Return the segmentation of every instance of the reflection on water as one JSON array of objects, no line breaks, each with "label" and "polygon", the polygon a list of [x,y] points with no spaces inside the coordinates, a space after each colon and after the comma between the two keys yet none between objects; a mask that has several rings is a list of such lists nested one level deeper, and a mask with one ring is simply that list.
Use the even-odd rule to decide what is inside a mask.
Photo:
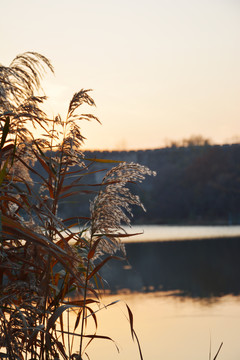
[{"label": "reflection on water", "polygon": [[240,322],[240,237],[222,236],[218,239],[209,235],[207,239],[189,241],[183,240],[179,236],[177,241],[158,241],[154,238],[147,242],[126,242],[126,249],[128,260],[108,262],[102,272],[103,277],[107,282],[106,287],[111,294],[103,297],[103,302],[107,304],[117,299],[123,299],[119,303],[97,313],[99,322],[98,334],[106,335],[112,337],[120,348],[120,355],[116,350],[112,342],[100,340],[93,341],[87,352],[91,359],[118,360],[135,360],[140,359],[136,343],[131,342],[129,324],[125,317],[127,314],[125,302],[130,306],[134,315],[134,327],[140,340],[145,360],[161,359],[168,360],[192,360],[213,359],[221,343],[224,344],[217,359],[240,359],[240,344],[239,340]]},{"label": "reflection on water", "polygon": [[121,294],[104,297],[102,301],[106,304],[117,299],[125,300],[113,306],[98,312],[99,327],[97,334],[109,336],[115,340],[120,350],[119,355],[113,343],[103,340],[95,340],[86,351],[92,360],[102,359],[107,360],[140,360],[137,344],[131,340],[129,324],[125,317],[127,314],[125,301],[132,310],[134,315],[134,327],[139,338],[145,360],[161,359],[168,360],[196,360],[209,359],[210,341],[212,352],[211,360],[216,353],[220,344],[223,340],[223,347],[219,355],[218,359],[240,359],[240,351],[239,337],[240,329],[240,297],[226,296],[212,303],[192,299],[187,297],[183,298],[176,297],[160,292],[155,293],[127,294]]},{"label": "reflection on water", "polygon": [[186,296],[196,298],[206,298],[217,297],[229,294],[240,295],[240,238],[225,238],[223,239],[209,239],[189,241],[181,241],[130,243],[126,244],[126,249],[128,261],[123,262],[117,261],[109,262],[102,271],[102,276],[107,280],[109,291],[116,292],[123,289],[127,289],[140,292],[145,291],[177,291]]},{"label": "reflection on water", "polygon": [[[119,298],[127,302],[134,314],[135,329],[140,339],[145,360],[159,359],[170,360],[196,360],[209,359],[209,351],[213,359],[221,343],[224,344],[217,359],[240,359],[240,345],[239,341],[240,321],[240,238],[234,237],[217,239],[205,239],[189,241],[140,242],[126,243],[128,262],[116,262],[108,263],[103,272],[103,277],[107,279],[109,291],[119,293],[105,298],[106,303]],[[98,342],[96,351],[95,344],[89,352],[91,359],[97,359],[96,352],[107,360],[139,359],[137,347],[130,339],[128,324],[123,314],[125,310],[124,303],[101,313],[101,332],[113,336],[118,342],[122,353],[117,354],[112,346]]]}]

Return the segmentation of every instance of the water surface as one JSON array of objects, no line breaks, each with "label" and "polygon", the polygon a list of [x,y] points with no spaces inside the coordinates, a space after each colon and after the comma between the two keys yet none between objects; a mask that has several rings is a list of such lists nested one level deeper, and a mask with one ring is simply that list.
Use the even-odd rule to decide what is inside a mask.
[{"label": "water surface", "polygon": [[233,237],[240,236],[240,225],[232,226],[225,225],[219,226],[194,226],[152,225],[135,225],[130,228],[125,228],[127,232],[132,233],[141,233],[137,235],[127,238],[126,242],[131,242],[135,241],[139,242],[146,241],[155,241],[188,240],[199,239],[214,238]]},{"label": "water surface", "polygon": [[240,226],[186,226],[143,226],[137,227],[133,226],[132,232],[139,232],[144,230],[144,234],[137,237],[138,241],[132,238],[126,241],[127,260],[120,262],[115,261],[107,263],[102,274],[106,282],[106,288],[110,294],[104,296],[102,302],[107,304],[117,299],[122,301],[97,313],[99,321],[98,334],[110,336],[115,340],[120,350],[119,355],[112,341],[96,340],[91,343],[87,352],[91,360],[135,360],[140,359],[136,342],[132,342],[127,316],[126,303],[130,306],[134,315],[134,327],[141,343],[144,359],[149,360],[161,359],[168,360],[193,360],[213,359],[222,341],[223,346],[218,357],[219,360],[236,360],[240,358],[240,344],[239,340],[240,326]]},{"label": "water surface", "polygon": [[113,343],[106,340],[96,340],[92,342],[87,350],[91,360],[140,360],[137,343],[132,341],[129,324],[127,320],[126,302],[132,310],[134,315],[134,327],[140,341],[143,354],[145,360],[163,359],[168,360],[198,360],[209,359],[209,353],[211,349],[213,359],[222,341],[223,345],[218,360],[236,360],[240,358],[240,345],[239,341],[240,325],[240,297],[226,296],[220,299],[215,299],[210,302],[199,301],[188,298],[181,298],[172,296],[168,293],[157,292],[159,293],[135,294],[120,294],[103,298],[103,302],[107,304],[117,299],[123,299],[120,303],[98,312],[99,327],[97,334],[109,336],[115,340],[120,352],[118,353]]}]

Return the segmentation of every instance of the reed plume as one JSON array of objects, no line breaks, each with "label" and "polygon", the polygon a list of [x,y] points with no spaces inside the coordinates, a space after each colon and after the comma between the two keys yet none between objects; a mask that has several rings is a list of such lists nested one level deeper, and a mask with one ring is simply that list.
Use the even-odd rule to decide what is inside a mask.
[{"label": "reed plume", "polygon": [[123,248],[120,241],[122,233],[125,233],[123,225],[131,226],[132,211],[132,207],[135,206],[141,207],[145,211],[144,206],[138,196],[132,193],[127,185],[143,181],[146,175],[155,175],[155,173],[145,166],[135,163],[129,163],[123,162],[118,165],[107,172],[102,182],[102,188],[94,199],[90,204],[91,218],[91,237],[101,238],[101,247],[105,253],[114,253],[119,248]]},{"label": "reed plume", "polygon": [[[98,118],[91,114],[78,112],[82,105],[95,106],[94,100],[89,95],[89,90],[81,90],[74,95],[70,102],[65,121],[59,115],[50,120],[41,109],[41,105],[47,97],[34,94],[41,89],[41,79],[47,69],[53,72],[53,67],[47,58],[35,52],[27,52],[16,57],[8,68],[0,65],[0,256],[0,356],[9,359],[82,359],[87,356],[86,349],[90,342],[96,338],[113,341],[109,337],[96,334],[87,334],[87,320],[89,316],[93,317],[97,330],[97,317],[92,307],[99,304],[99,290],[98,285],[101,278],[99,271],[121,245],[120,239],[124,235],[123,224],[130,225],[132,214],[132,205],[144,208],[138,196],[131,193],[128,185],[143,181],[146,175],[155,174],[146,167],[132,163],[121,163],[108,172],[104,177],[97,195],[90,205],[90,216],[79,214],[71,218],[63,219],[59,216],[59,204],[82,193],[92,193],[82,181],[90,172],[94,159],[85,159],[81,146],[85,138],[82,134],[80,125],[83,120],[95,120],[99,122]],[[76,315],[74,328],[70,329],[69,320],[64,324],[64,313],[74,309]],[[30,129],[29,124],[41,127],[44,136],[38,139]],[[73,342],[80,338],[79,351],[73,351]],[[133,329],[132,314],[128,308],[132,335],[137,336]],[[77,230],[72,230],[78,224],[83,225]]]}]

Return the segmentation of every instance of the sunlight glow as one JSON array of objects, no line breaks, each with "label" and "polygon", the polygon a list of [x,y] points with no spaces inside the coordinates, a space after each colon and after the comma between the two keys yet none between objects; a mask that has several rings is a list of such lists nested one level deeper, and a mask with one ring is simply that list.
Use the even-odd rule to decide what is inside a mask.
[{"label": "sunlight glow", "polygon": [[44,83],[44,88],[49,98],[49,114],[65,114],[69,101],[74,93],[82,88],[94,90],[92,95],[97,105],[95,113],[104,125],[83,123],[83,131],[87,138],[86,147],[90,149],[128,149],[157,148],[165,145],[166,140],[180,140],[195,134],[211,139],[216,143],[230,142],[240,134],[239,115],[240,72],[239,68],[240,56],[239,38],[240,32],[240,11],[239,2],[232,0],[204,0],[200,2],[196,0],[166,1],[110,1],[106,0],[86,2],[73,0],[59,2],[55,0],[50,3],[46,0],[34,4],[29,0],[10,0],[2,4],[2,12],[11,14],[11,20],[16,26],[11,27],[7,16],[1,19],[0,30],[2,35],[1,48],[1,63],[8,65],[14,56],[25,51],[31,50],[43,53],[53,62],[56,76],[47,77]]}]

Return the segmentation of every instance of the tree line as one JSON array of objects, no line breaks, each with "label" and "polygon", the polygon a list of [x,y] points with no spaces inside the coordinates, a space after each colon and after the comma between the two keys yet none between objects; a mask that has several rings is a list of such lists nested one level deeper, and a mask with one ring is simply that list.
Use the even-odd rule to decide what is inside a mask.
[{"label": "tree line", "polygon": [[[118,161],[136,162],[147,166],[157,172],[157,176],[147,178],[143,183],[137,185],[137,191],[147,211],[146,213],[139,209],[134,209],[134,222],[140,224],[146,223],[151,224],[240,224],[240,144],[226,145],[212,145],[208,144],[192,145],[178,147],[174,146],[155,150],[135,151],[85,151],[85,158],[110,159]],[[87,181],[86,188],[83,188],[82,194],[70,199],[71,206],[66,202],[61,204],[60,212],[71,216],[80,207],[86,211],[89,207],[89,199],[87,195]],[[104,167],[106,171],[111,166],[106,163],[93,163],[92,172],[88,179],[99,185],[105,172],[98,171]],[[99,191],[96,185],[95,192]]]}]

